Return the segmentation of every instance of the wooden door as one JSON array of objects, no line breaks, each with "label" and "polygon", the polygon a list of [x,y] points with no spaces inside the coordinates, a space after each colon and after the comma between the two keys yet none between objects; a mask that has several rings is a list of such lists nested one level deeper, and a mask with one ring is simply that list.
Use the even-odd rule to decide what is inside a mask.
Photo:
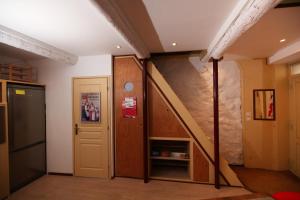
[{"label": "wooden door", "polygon": [[74,153],[74,170],[75,176],[91,177],[108,178],[108,157],[109,153],[108,146],[108,105],[108,78],[73,78],[73,107]]},{"label": "wooden door", "polygon": [[300,77],[298,76],[299,77],[294,77],[291,81],[290,100],[291,100],[290,105],[290,109],[291,117],[290,115],[291,120],[290,131],[290,167],[291,171],[299,177],[300,177]]},{"label": "wooden door", "polygon": [[[115,142],[116,146],[115,159],[115,175],[118,176],[125,177],[144,178],[144,148],[143,144],[144,140],[143,133],[143,104],[142,75],[141,65],[136,61],[134,57],[114,57],[114,107],[115,129]],[[122,105],[123,102],[126,97],[132,97],[136,98],[136,116],[133,118],[128,118],[123,116]],[[126,88],[126,84],[130,83],[132,87]]]}]

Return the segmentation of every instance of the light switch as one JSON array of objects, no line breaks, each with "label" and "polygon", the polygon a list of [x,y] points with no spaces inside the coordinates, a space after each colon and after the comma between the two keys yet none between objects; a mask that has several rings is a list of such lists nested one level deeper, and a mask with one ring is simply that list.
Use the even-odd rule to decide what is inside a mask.
[{"label": "light switch", "polygon": [[246,121],[250,121],[251,119],[251,112],[246,112]]}]

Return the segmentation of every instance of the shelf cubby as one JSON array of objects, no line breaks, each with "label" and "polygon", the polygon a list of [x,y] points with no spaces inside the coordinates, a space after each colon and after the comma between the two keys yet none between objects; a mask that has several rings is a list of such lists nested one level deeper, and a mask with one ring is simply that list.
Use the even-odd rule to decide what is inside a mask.
[{"label": "shelf cubby", "polygon": [[190,173],[190,142],[187,140],[169,140],[161,139],[155,138],[157,139],[150,139],[150,177],[157,178],[169,179],[184,180],[191,180]]}]

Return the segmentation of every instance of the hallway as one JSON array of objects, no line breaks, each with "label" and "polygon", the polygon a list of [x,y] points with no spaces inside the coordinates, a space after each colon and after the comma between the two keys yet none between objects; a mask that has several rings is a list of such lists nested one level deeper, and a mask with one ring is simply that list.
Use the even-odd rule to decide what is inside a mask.
[{"label": "hallway", "polygon": [[123,178],[116,178],[112,180],[105,180],[90,178],[85,178],[66,176],[59,176],[49,175],[41,178],[13,194],[9,198],[9,200],[53,200],[57,199],[72,200],[97,200],[101,199],[110,200],[139,200],[143,199],[152,200],[165,200],[169,199],[176,200],[181,200],[185,199],[192,200],[207,199],[225,197],[247,195],[252,193],[242,188],[234,187],[223,187],[219,190],[215,189],[213,185],[194,184],[173,182],[152,180],[148,184],[144,184],[142,180]]},{"label": "hallway", "polygon": [[242,167],[236,166],[232,166],[232,168],[237,174],[242,183],[244,184],[247,189],[253,192],[263,193],[265,194],[272,195],[278,192],[300,192],[300,179],[298,178],[293,174],[289,171],[276,171],[260,169],[253,169]]}]

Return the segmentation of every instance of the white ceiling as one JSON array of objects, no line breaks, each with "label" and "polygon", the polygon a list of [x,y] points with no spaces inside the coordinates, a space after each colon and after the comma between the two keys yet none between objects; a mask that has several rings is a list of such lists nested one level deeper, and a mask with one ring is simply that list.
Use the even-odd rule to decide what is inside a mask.
[{"label": "white ceiling", "polygon": [[[183,51],[207,49],[210,43],[213,39],[222,25],[238,2],[239,0],[186,0],[143,0],[145,5],[164,50],[168,52],[171,51]],[[172,42],[176,42],[177,46],[172,46]],[[154,51],[151,48],[150,51]]]},{"label": "white ceiling", "polygon": [[[273,55],[277,51],[292,44],[300,39],[300,7],[293,7],[289,8],[284,8],[272,9],[267,13],[252,27],[246,32],[228,49],[227,49],[226,53],[233,54],[245,57],[252,58],[265,58]],[[287,40],[284,42],[280,43],[280,40],[284,38]]]},{"label": "white ceiling", "polygon": [[[89,0],[0,0],[0,24],[14,30],[22,33],[33,38],[44,42],[73,54],[81,56],[84,55],[109,54],[119,55],[120,54],[129,54],[134,52],[117,30],[110,24],[97,7]],[[117,49],[115,45],[121,45],[122,49]]]},{"label": "white ceiling", "polygon": [[[107,19],[92,0],[0,0],[0,24],[9,28],[56,47],[79,56],[85,55],[108,54],[119,55],[136,53],[124,38]],[[161,52],[186,51],[207,49],[225,21],[240,0],[141,0],[116,0],[124,10],[130,22],[134,24],[134,27],[147,45],[149,52]],[[268,13],[252,28],[243,35],[227,52],[228,53],[249,57],[267,57],[271,55],[279,49],[288,45],[299,37],[300,31],[299,8],[285,8],[272,10]],[[279,44],[278,39],[284,36],[288,41],[283,44]],[[177,46],[172,46],[172,42],[176,42]],[[116,48],[117,45],[122,45],[121,49]],[[0,48],[0,54],[6,49]],[[137,2],[141,3],[137,7]]]}]

